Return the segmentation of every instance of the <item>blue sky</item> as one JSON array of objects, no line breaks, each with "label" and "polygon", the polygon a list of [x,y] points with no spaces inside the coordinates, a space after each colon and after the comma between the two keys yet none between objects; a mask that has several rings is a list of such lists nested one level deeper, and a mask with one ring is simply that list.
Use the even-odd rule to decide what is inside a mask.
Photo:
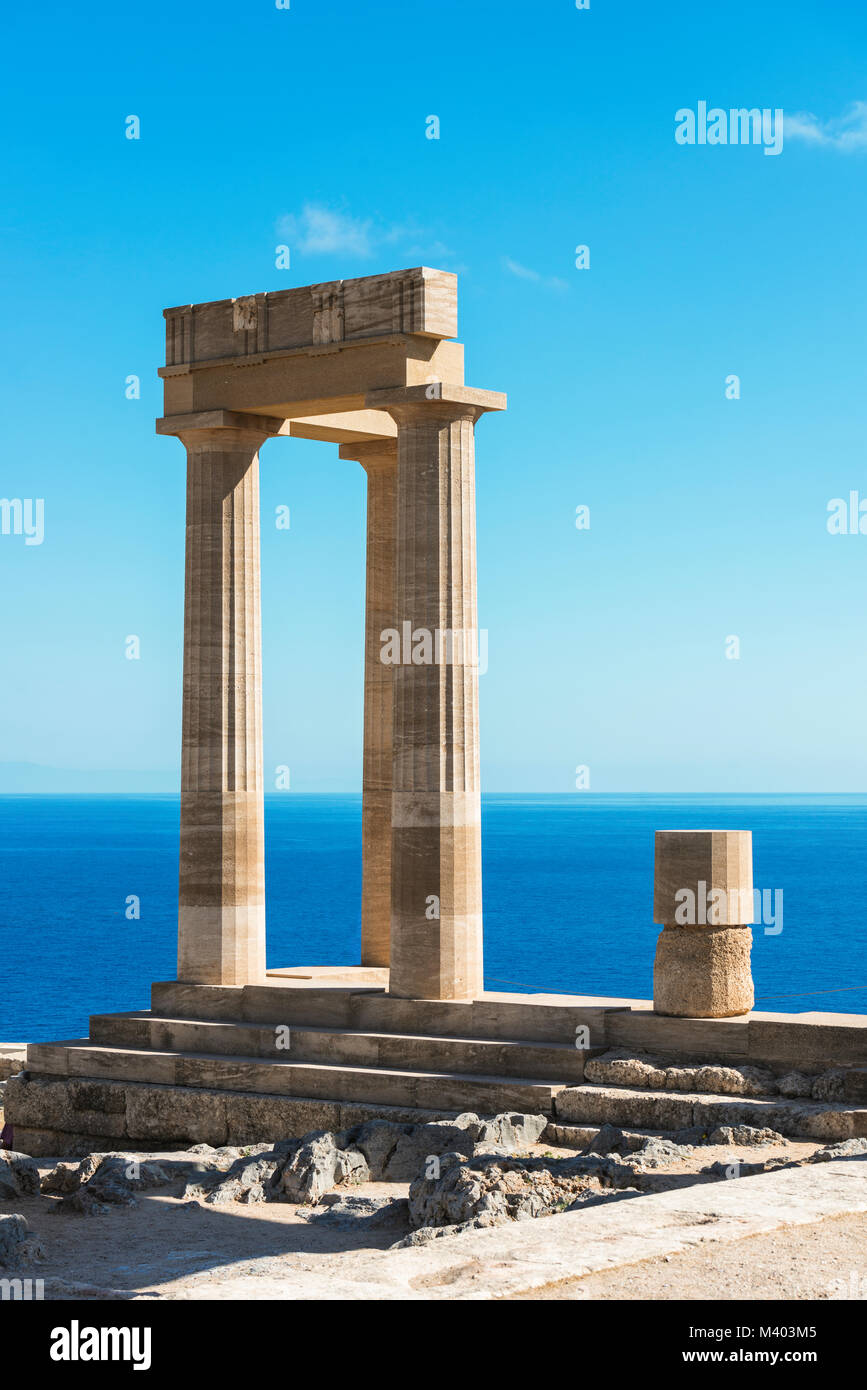
[{"label": "blue sky", "polygon": [[[613,3],[408,3],[295,0],[285,12],[268,3],[15,8],[6,23],[4,206],[1,219],[5,312],[1,497],[45,498],[44,543],[0,534],[0,762],[45,765],[51,786],[75,786],[176,787],[179,761],[185,456],[178,441],[157,437],[165,306],[428,264],[459,272],[459,330],[471,385],[508,392],[508,413],[483,419],[476,431],[480,621],[489,633],[489,669],[481,681],[483,785],[488,790],[570,791],[580,763],[597,791],[850,791],[867,782],[867,742],[860,735],[867,671],[866,536],[827,533],[828,500],[867,489],[864,230],[867,217],[867,10],[858,3]],[[329,445],[279,440],[262,449],[265,769],[288,763],[298,791],[360,787],[364,474]],[[678,146],[674,138],[676,110],[708,106],[784,109],[790,133],[778,158],[754,146]],[[272,526],[275,506],[291,505],[291,531]],[[124,659],[126,635],[141,637],[141,661]],[[291,270],[275,268],[275,246],[291,244]],[[575,245],[590,245],[590,269],[575,269]],[[141,140],[124,138],[127,115],[140,116]],[[124,399],[128,375],[141,376],[141,399]],[[728,375],[740,376],[741,399],[725,399]],[[440,140],[424,138],[428,115],[440,117]],[[580,504],[590,506],[590,530],[573,525]],[[725,659],[728,636],[740,637],[740,660]]]}]

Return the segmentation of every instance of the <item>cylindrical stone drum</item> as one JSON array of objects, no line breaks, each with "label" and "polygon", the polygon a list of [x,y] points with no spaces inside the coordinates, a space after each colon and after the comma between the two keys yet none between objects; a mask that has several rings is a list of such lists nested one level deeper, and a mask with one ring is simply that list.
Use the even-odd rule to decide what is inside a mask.
[{"label": "cylindrical stone drum", "polygon": [[753,900],[751,832],[723,830],[657,831],[655,849],[654,920],[664,927],[658,938],[654,966],[654,1011],[671,1016],[720,1018],[745,1014],[753,1008],[754,995],[750,961],[752,938]]}]

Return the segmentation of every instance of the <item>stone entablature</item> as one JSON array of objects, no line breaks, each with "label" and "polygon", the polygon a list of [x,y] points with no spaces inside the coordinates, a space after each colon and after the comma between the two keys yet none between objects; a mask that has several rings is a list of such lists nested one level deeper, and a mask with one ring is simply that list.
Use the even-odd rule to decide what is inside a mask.
[{"label": "stone entablature", "polygon": [[297,288],[169,308],[164,311],[166,322],[166,368],[174,368],[260,354],[359,340],[415,335],[437,340],[453,338],[457,335],[457,277],[453,273],[422,267],[382,275],[334,281]]}]

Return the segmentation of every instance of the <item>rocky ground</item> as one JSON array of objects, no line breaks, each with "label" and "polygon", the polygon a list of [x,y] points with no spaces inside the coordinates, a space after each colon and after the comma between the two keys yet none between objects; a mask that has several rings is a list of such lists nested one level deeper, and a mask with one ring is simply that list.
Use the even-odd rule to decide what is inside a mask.
[{"label": "rocky ground", "polygon": [[[602,1126],[581,1150],[545,1145],[543,1116],[503,1115],[487,1120],[467,1114],[452,1121],[406,1126],[379,1119],[340,1134],[322,1133],[239,1149],[214,1149],[204,1144],[183,1152],[96,1154],[73,1160],[36,1160],[7,1151],[0,1161],[0,1270],[45,1279],[46,1297],[257,1297],[257,1291],[309,1272],[317,1284],[331,1271],[339,1278],[371,1253],[447,1241],[455,1250],[470,1232],[667,1193],[867,1154],[867,1139],[831,1145],[786,1139],[772,1131],[744,1126],[649,1135]],[[726,1295],[724,1273],[708,1267],[702,1275],[704,1294],[693,1285],[699,1272],[678,1255],[681,1279],[599,1274],[552,1289],[550,1297],[713,1297]]]}]

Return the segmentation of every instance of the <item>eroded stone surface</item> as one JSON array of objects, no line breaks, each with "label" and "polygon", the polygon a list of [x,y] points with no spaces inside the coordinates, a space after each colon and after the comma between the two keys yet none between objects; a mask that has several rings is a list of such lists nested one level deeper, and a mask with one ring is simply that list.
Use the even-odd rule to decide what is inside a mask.
[{"label": "eroded stone surface", "polygon": [[44,1259],[44,1248],[39,1237],[32,1233],[25,1217],[19,1214],[2,1214],[0,1218],[0,1267],[14,1268]]},{"label": "eroded stone surface", "polygon": [[855,1137],[827,1147],[814,1153],[807,1161],[811,1163],[828,1162],[843,1158],[856,1158],[867,1153],[867,1137]]},{"label": "eroded stone surface", "polygon": [[9,1150],[0,1153],[0,1198],[13,1199],[17,1196],[25,1194],[29,1195],[39,1191],[40,1181],[39,1170],[33,1159],[24,1154]]},{"label": "eroded stone surface", "polygon": [[770,1070],[747,1064],[737,1066],[712,1064],[674,1065],[652,1055],[632,1053],[625,1049],[612,1049],[601,1056],[589,1059],[585,1065],[585,1080],[602,1084],[687,1092],[757,1096],[773,1094],[777,1091],[776,1079]]},{"label": "eroded stone surface", "polygon": [[709,1134],[705,1142],[710,1145],[725,1144],[737,1144],[743,1146],[756,1146],[770,1144],[778,1144],[784,1141],[784,1137],[775,1130],[765,1127],[755,1127],[747,1125],[719,1126]]},{"label": "eroded stone surface", "polygon": [[752,932],[748,926],[695,927],[665,925],[658,936],[654,966],[654,1009],[656,1013],[675,1017],[698,1018],[726,1018],[746,1014],[753,1008],[754,994],[750,963]]},{"label": "eroded stone surface", "polygon": [[64,1164],[63,1171],[56,1179],[59,1188],[66,1189],[59,1204],[59,1210],[88,1215],[105,1215],[112,1206],[136,1206],[139,1193],[170,1184],[172,1177],[161,1164],[141,1160],[138,1156],[122,1153],[112,1153],[103,1155],[92,1155],[83,1161],[73,1174]]},{"label": "eroded stone surface", "polygon": [[335,1186],[369,1181],[370,1173],[365,1158],[358,1150],[338,1148],[334,1135],[325,1132],[307,1137],[290,1156],[280,1176],[282,1195],[288,1201],[299,1203],[315,1203]]}]

